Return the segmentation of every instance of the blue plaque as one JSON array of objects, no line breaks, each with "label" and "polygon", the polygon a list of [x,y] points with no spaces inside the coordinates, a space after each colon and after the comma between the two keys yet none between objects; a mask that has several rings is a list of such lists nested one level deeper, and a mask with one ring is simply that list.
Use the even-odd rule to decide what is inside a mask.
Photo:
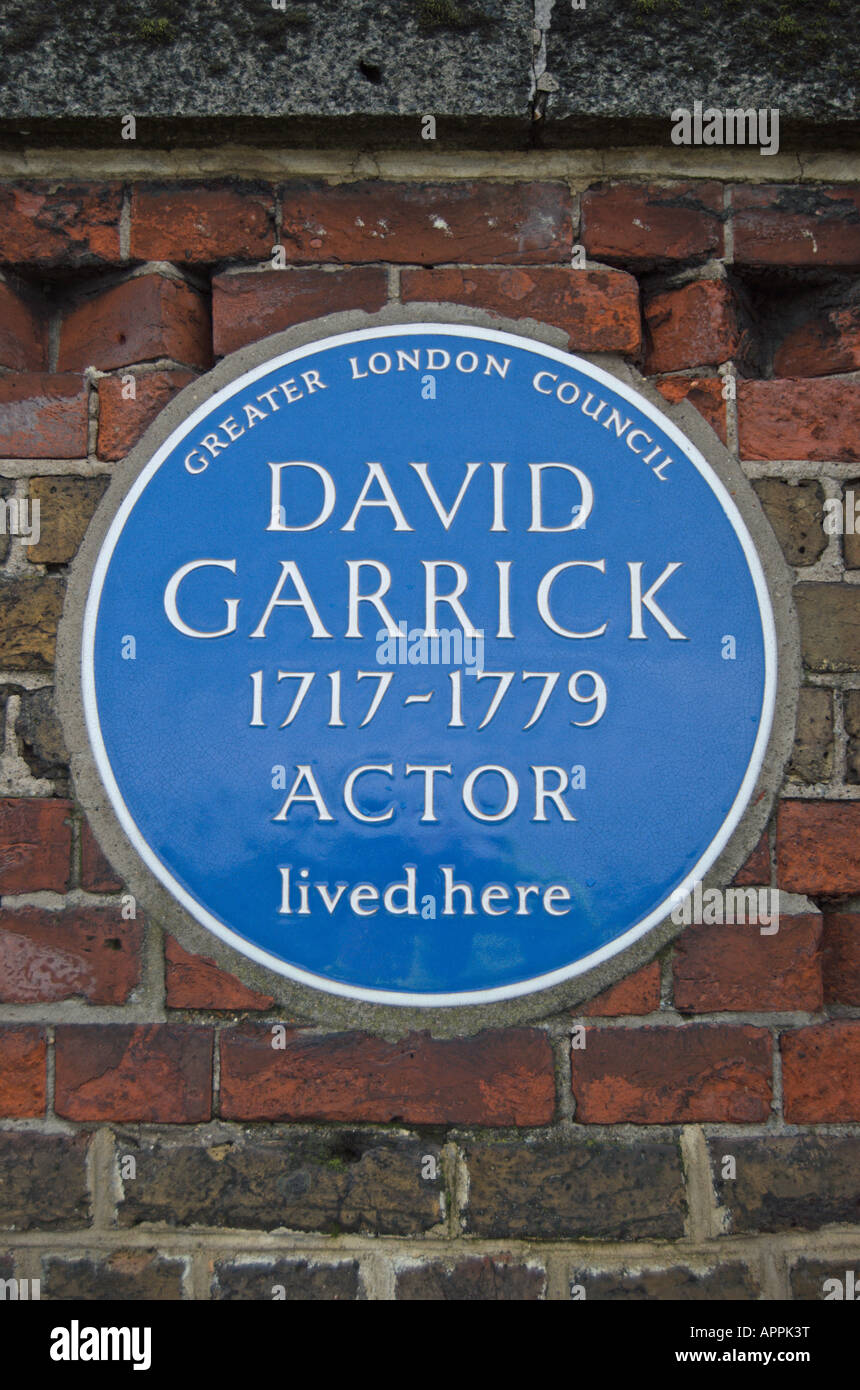
[{"label": "blue plaque", "polygon": [[378,1003],[439,1006],[500,1001],[560,983],[607,960],[658,925],[714,862],[740,820],[764,759],[777,683],[774,623],[761,563],[734,501],[702,454],[650,400],[605,370],[539,342],[481,327],[413,323],[354,331],[301,346],[247,371],[194,409],[146,462],[112,519],[93,571],[83,625],[83,704],[93,756],[116,817],[141,859],[191,916],[235,949],[281,975],[330,993]]}]

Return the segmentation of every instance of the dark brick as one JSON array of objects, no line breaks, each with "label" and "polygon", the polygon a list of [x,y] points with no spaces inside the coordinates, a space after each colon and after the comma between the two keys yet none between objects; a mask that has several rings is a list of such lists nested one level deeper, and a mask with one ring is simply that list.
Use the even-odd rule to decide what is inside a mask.
[{"label": "dark brick", "polygon": [[824,1287],[827,1281],[836,1281],[841,1289],[843,1302],[853,1279],[854,1302],[860,1297],[860,1242],[853,1253],[841,1259],[799,1259],[793,1265],[790,1272],[791,1298],[800,1301],[835,1301],[840,1295],[831,1283]]},{"label": "dark brick", "polygon": [[0,578],[0,667],[17,671],[50,671],[54,667],[57,629],[63,606],[64,584],[59,578],[52,576],[32,576]]},{"label": "dark brick", "polygon": [[163,1222],[176,1227],[195,1226],[273,1230],[278,1228],[333,1233],[363,1232],[404,1236],[428,1231],[442,1220],[443,1179],[422,1179],[422,1157],[432,1154],[441,1172],[440,1148],[428,1140],[348,1131],[323,1130],[313,1133],[294,1131],[283,1138],[248,1139],[210,1143],[172,1143],[159,1139],[139,1142],[130,1135],[117,1137],[117,1152],[136,1157],[136,1179],[127,1183],[119,1211],[119,1225],[126,1228],[144,1222]]},{"label": "dark brick", "polygon": [[674,1265],[663,1269],[639,1268],[635,1270],[601,1271],[581,1267],[570,1270],[569,1283],[583,1287],[586,1301],[695,1301],[754,1300],[759,1297],[759,1287],[750,1269],[741,1262],[721,1263],[718,1267],[698,1270],[684,1265]]},{"label": "dark brick", "polygon": [[81,885],[85,890],[98,893],[119,892],[123,886],[122,881],[116,876],[101,849],[87,822],[83,821],[81,827]]},{"label": "dark brick", "polygon": [[535,1301],[544,1298],[546,1289],[546,1274],[542,1268],[517,1262],[506,1256],[492,1258],[487,1256],[464,1259],[457,1262],[449,1262],[425,1260],[406,1268],[399,1267],[396,1278],[396,1297],[398,1301]]},{"label": "dark brick", "polygon": [[685,1197],[678,1145],[671,1139],[630,1143],[575,1138],[566,1143],[484,1143],[476,1141],[464,1145],[470,1182],[466,1228],[469,1233],[492,1238],[579,1238],[629,1240],[681,1237],[684,1230]]},{"label": "dark brick", "polygon": [[789,776],[797,780],[809,783],[825,782],[829,779],[832,769],[833,721],[833,698],[830,690],[819,687],[803,687],[799,693],[798,708],[794,748],[789,768]]},{"label": "dark brick", "polygon": [[[860,1193],[856,1179],[860,1166],[860,1136],[812,1135],[792,1136],[768,1135],[757,1137],[726,1136],[709,1140],[709,1150],[718,1204],[729,1212],[731,1233],[790,1231],[796,1229],[817,1229],[833,1223],[857,1224],[860,1219]],[[736,1159],[736,1179],[722,1178],[723,1157],[730,1155]]]},{"label": "dark brick", "polygon": [[823,490],[820,483],[813,481],[802,481],[795,483],[772,478],[754,480],[753,485],[789,564],[796,566],[810,566],[818,560],[826,547],[827,537],[824,531]]},{"label": "dark brick", "polygon": [[43,1279],[42,1296],[54,1300],[133,1301],[156,1301],[179,1300],[183,1297],[184,1260],[166,1258],[151,1250],[126,1250],[114,1252],[101,1258],[49,1256],[42,1261]]},{"label": "dark brick", "polygon": [[19,1231],[82,1227],[88,1223],[89,1207],[86,1180],[87,1135],[44,1135],[36,1133],[0,1131],[0,1228]]},{"label": "dark brick", "polygon": [[21,754],[35,777],[64,782],[68,779],[68,755],[61,726],[55,710],[53,687],[43,687],[32,691],[21,691],[19,711],[16,724]]},{"label": "dark brick", "polygon": [[102,477],[43,476],[30,479],[30,498],[39,501],[41,534],[38,543],[27,547],[26,556],[30,563],[65,564],[74,558],[100,500],[108,484],[108,478]]},{"label": "dark brick", "polygon": [[846,690],[844,694],[844,702],[843,706],[845,727],[848,738],[846,781],[852,784],[860,784],[860,690]]},{"label": "dark brick", "polygon": [[358,1262],[350,1259],[312,1264],[306,1259],[286,1260],[267,1260],[256,1257],[248,1260],[215,1261],[211,1296],[215,1300],[302,1301],[355,1301],[361,1297]]}]

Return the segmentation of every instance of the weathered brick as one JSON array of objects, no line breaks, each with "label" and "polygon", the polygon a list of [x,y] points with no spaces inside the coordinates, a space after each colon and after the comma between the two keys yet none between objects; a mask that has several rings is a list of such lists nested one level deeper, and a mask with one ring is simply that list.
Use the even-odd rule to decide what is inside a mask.
[{"label": "weathered brick", "polygon": [[798,460],[848,462],[860,459],[860,382],[824,379],[740,380],[737,395],[740,457],[751,460]]},{"label": "weathered brick", "polygon": [[813,481],[790,482],[772,478],[754,480],[753,486],[766,513],[789,564],[796,566],[812,565],[819,559],[826,546],[827,538],[823,528],[824,516],[823,506],[824,496],[820,483]]},{"label": "weathered brick", "polygon": [[118,184],[82,183],[59,183],[3,184],[0,188],[0,260],[7,263],[45,267],[77,268],[115,263],[121,260],[119,227],[122,205],[122,187]]},{"label": "weathered brick", "polygon": [[582,198],[582,239],[589,255],[599,260],[617,261],[643,268],[686,261],[698,262],[723,255],[722,186],[714,182],[655,185],[620,183],[599,185],[586,191]]},{"label": "weathered brick", "polygon": [[170,358],[184,366],[207,368],[211,361],[211,330],[209,309],[202,295],[185,283],[160,273],[146,273],[131,277],[106,289],[100,289],[83,300],[64,317],[60,331],[58,367],[62,371],[95,367],[108,370],[153,359]]},{"label": "weathered brick", "polygon": [[797,780],[812,783],[827,781],[832,772],[833,728],[833,698],[830,690],[819,687],[804,687],[799,692],[797,719],[794,747],[789,768],[789,776]]},{"label": "weathered brick", "polygon": [[860,586],[834,583],[800,583],[794,591],[801,632],[801,648],[804,665],[813,671],[826,672],[860,670]]},{"label": "weathered brick", "polygon": [[119,1004],[127,1002],[140,979],[143,930],[141,922],[123,920],[118,906],[101,907],[85,906],[52,911],[30,907],[0,911],[0,1003],[52,1002],[79,997],[92,1003]]},{"label": "weathered brick", "polygon": [[800,322],[783,335],[773,357],[773,375],[780,377],[815,377],[857,370],[860,366],[860,302],[811,309]]},{"label": "weathered brick", "polygon": [[229,1010],[264,1010],[270,1008],[274,1001],[271,997],[250,989],[234,976],[223,970],[211,958],[187,952],[173,937],[168,935],[165,942],[165,967],[166,1001],[168,1007],[184,1009]]},{"label": "weathered brick", "polygon": [[0,278],[0,366],[19,372],[38,371],[47,367],[47,315],[43,309],[40,314],[35,297],[18,292],[7,280]]},{"label": "weathered brick", "polygon": [[73,458],[86,456],[88,433],[88,405],[86,384],[82,376],[70,373],[47,373],[23,372],[0,376],[0,455],[12,458]]},{"label": "weathered brick", "polygon": [[546,1274],[543,1268],[518,1262],[509,1256],[491,1257],[485,1256],[462,1259],[458,1261],[423,1260],[404,1267],[400,1262],[396,1273],[395,1296],[398,1301],[535,1301],[546,1297]]},{"label": "weathered brick", "polygon": [[772,1057],[771,1038],[766,1030],[749,1026],[691,1025],[680,1027],[588,1028],[585,1047],[572,1049],[572,1087],[576,1102],[576,1120],[581,1123],[689,1123],[715,1121],[750,1123],[766,1119],[770,1112]]},{"label": "weathered brick", "polygon": [[732,886],[752,886],[769,885],[771,878],[770,846],[768,832],[765,831],[751,854],[739,870],[732,881]]},{"label": "weathered brick", "polygon": [[131,257],[147,261],[164,260],[178,263],[195,264],[228,260],[260,260],[270,257],[275,240],[274,195],[268,184],[206,181],[188,186],[169,184],[138,184],[133,188],[131,202]]},{"label": "weathered brick", "polygon": [[732,190],[735,263],[739,265],[766,266],[860,266],[860,189],[850,186],[830,187],[767,184],[760,186],[741,185]]},{"label": "weathered brick", "polygon": [[[788,1231],[794,1229],[815,1229],[837,1222],[856,1224],[860,1216],[860,1197],[856,1179],[860,1157],[860,1139],[854,1136],[815,1135],[787,1136],[769,1134],[757,1137],[721,1136],[707,1141],[717,1200],[727,1214],[731,1233]],[[736,1177],[723,1177],[725,1157],[735,1158]]]},{"label": "weathered brick", "polygon": [[299,262],[389,262],[427,265],[451,263],[514,264],[569,262],[572,243],[571,200],[567,187],[560,183],[493,183],[460,181],[436,184],[414,182],[397,184],[376,180],[327,186],[321,184],[287,185],[283,190],[283,228],[281,236],[288,260]]},{"label": "weathered brick", "polygon": [[311,1263],[306,1259],[266,1259],[258,1256],[244,1260],[217,1260],[214,1265],[214,1277],[211,1293],[213,1300],[249,1300],[272,1301],[274,1297],[287,1301],[355,1301],[362,1297],[358,1262],[349,1258],[323,1263]]},{"label": "weathered brick", "polygon": [[699,1301],[756,1300],[760,1295],[760,1288],[757,1280],[748,1266],[739,1262],[721,1263],[716,1267],[697,1269],[684,1265],[672,1265],[666,1268],[640,1267],[638,1260],[636,1269],[608,1271],[581,1266],[569,1270],[569,1283],[583,1289],[586,1301]]},{"label": "weathered brick", "polygon": [[21,690],[20,695],[20,705],[15,727],[21,753],[34,776],[64,782],[68,776],[68,755],[61,726],[55,712],[53,688],[42,687],[31,691]]},{"label": "weathered brick", "polygon": [[727,441],[726,403],[723,397],[723,380],[718,377],[684,376],[671,376],[655,381],[657,388],[666,399],[672,403],[687,400],[696,408],[725,445]]},{"label": "weathered brick", "polygon": [[585,1017],[612,1017],[628,1015],[644,1015],[660,1008],[660,963],[655,960],[602,992],[574,1012]]},{"label": "weathered brick", "polygon": [[128,398],[127,387],[120,377],[105,377],[98,381],[99,417],[97,450],[100,459],[117,460],[125,457],[142,436],[149,425],[179,391],[196,379],[194,373],[182,370],[159,370],[135,375],[135,398]]},{"label": "weathered brick", "polygon": [[676,944],[673,970],[675,1007],[682,1012],[818,1010],[823,1000],[820,955],[822,920],[818,913],[788,917],[781,914],[776,934],[763,936],[759,925],[689,925]]},{"label": "weathered brick", "polygon": [[116,876],[101,849],[87,822],[83,821],[81,829],[81,885],[85,890],[98,893],[103,892],[108,893],[119,892],[124,885],[120,879]]},{"label": "weathered brick", "polygon": [[119,1250],[100,1257],[84,1256],[46,1256],[42,1262],[42,1296],[53,1300],[134,1301],[165,1301],[182,1299],[185,1261],[164,1256],[153,1250]]},{"label": "weathered brick", "polygon": [[56,1029],[56,1113],[66,1119],[129,1121],[157,1123],[197,1123],[211,1116],[212,1062],[212,1030],[176,1024],[154,1025],[62,1025]]},{"label": "weathered brick", "polygon": [[825,912],[822,948],[822,968],[825,1004],[834,1005],[860,1006],[860,912]]},{"label": "weathered brick", "polygon": [[64,584],[60,578],[53,576],[0,578],[0,667],[16,671],[50,671],[54,666],[57,629],[63,606]]},{"label": "weathered brick", "polygon": [[89,1207],[86,1177],[87,1135],[46,1135],[30,1132],[0,1131],[0,1229],[20,1231],[83,1227],[87,1224]]},{"label": "weathered brick", "polygon": [[213,279],[213,330],[215,355],[220,356],[297,324],[339,311],[358,309],[373,312],[382,308],[388,297],[388,272],[381,267],[363,266],[333,271],[305,268],[248,273],[226,272]]},{"label": "weathered brick", "polygon": [[330,1234],[367,1232],[377,1235],[418,1235],[438,1226],[444,1213],[442,1176],[422,1178],[425,1158],[431,1156],[440,1175],[443,1163],[439,1146],[425,1138],[331,1130],[308,1132],[292,1130],[283,1137],[252,1138],[248,1135],[203,1147],[200,1141],[172,1143],[162,1138],[142,1139],[120,1133],[116,1152],[136,1159],[136,1179],[126,1182],[118,1211],[119,1226],[126,1228],[145,1222],[164,1222],[173,1227],[203,1226],[222,1228],[317,1231]]},{"label": "weathered brick", "polygon": [[38,500],[40,508],[40,537],[37,543],[26,548],[27,561],[40,564],[62,564],[74,559],[90,521],[107,486],[108,478],[99,477],[43,476],[31,478],[29,488],[31,502]]},{"label": "weathered brick", "polygon": [[843,701],[843,714],[846,733],[848,738],[847,755],[846,782],[853,784],[860,784],[860,690],[849,690],[844,692]]},{"label": "weathered brick", "polygon": [[839,1020],[799,1029],[783,1034],[780,1041],[783,1063],[784,1115],[788,1123],[834,1123],[860,1120],[860,1020]]},{"label": "weathered brick", "polygon": [[552,267],[501,269],[424,269],[403,271],[401,279],[401,298],[406,303],[417,301],[444,301],[478,307],[512,318],[533,317],[558,327],[567,333],[571,350],[637,352],[641,336],[637,281],[624,271],[601,266],[582,270]]},{"label": "weathered brick", "polygon": [[[46,1085],[47,1050],[45,1031],[39,1026],[29,1025],[0,1025],[0,1116],[7,1118],[41,1117],[45,1111],[47,1094]],[[2,1194],[2,1173],[0,1173],[0,1194]]]},{"label": "weathered brick", "polygon": [[725,280],[702,279],[655,294],[645,301],[644,311],[647,333],[647,348],[644,369],[647,374],[673,371],[708,364],[717,366],[739,355],[741,340],[735,297]]},{"label": "weathered brick", "polygon": [[784,891],[827,896],[860,892],[860,802],[828,802],[797,800],[785,800],[780,803],[777,822],[777,880]]},{"label": "weathered brick", "polygon": [[64,894],[69,886],[71,848],[70,801],[38,798],[7,798],[0,801],[0,894],[15,894],[45,890]]},{"label": "weathered brick", "polygon": [[398,1120],[418,1124],[469,1123],[488,1125],[540,1125],[553,1119],[555,1100],[552,1050],[547,1034],[535,1029],[498,1030],[463,1039],[440,1040],[415,1032],[395,1043],[362,1033],[319,1034],[295,1030],[288,1032],[284,1049],[273,1049],[271,1027],[250,1025],[221,1033],[221,1114],[226,1118],[246,1120],[307,1119],[388,1122]]},{"label": "weathered brick", "polygon": [[[844,562],[847,568],[852,569],[860,568],[860,479],[848,480],[844,486],[842,503],[846,526],[842,539]],[[848,530],[849,517],[853,511],[854,531]],[[853,495],[848,497],[849,492]]]},{"label": "weathered brick", "polygon": [[853,1287],[855,1301],[858,1296],[857,1290],[860,1286],[860,1245],[854,1252],[842,1258],[820,1259],[800,1258],[792,1266],[790,1272],[790,1282],[791,1298],[798,1301],[835,1300],[841,1296],[834,1284],[840,1288],[842,1301],[848,1296],[847,1290]]},{"label": "weathered brick", "polygon": [[500,1239],[534,1238],[541,1239],[580,1238],[626,1240],[657,1238],[676,1239],[684,1233],[685,1199],[679,1147],[673,1140],[643,1140],[636,1143],[572,1138],[567,1141],[523,1144],[470,1142],[463,1145],[469,1176],[469,1191],[465,1230],[471,1234]]}]

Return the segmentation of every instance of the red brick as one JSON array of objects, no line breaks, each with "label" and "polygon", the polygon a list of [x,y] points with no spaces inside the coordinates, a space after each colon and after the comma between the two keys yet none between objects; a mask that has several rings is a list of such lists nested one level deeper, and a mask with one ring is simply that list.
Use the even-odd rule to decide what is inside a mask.
[{"label": "red brick", "polygon": [[186,284],[158,273],[148,273],[133,277],[86,298],[67,314],[61,327],[58,364],[61,370],[84,369],[89,365],[104,370],[165,357],[186,365],[206,368],[211,362],[209,310],[203,297]]},{"label": "red brick", "polygon": [[790,185],[743,186],[733,190],[734,259],[737,264],[761,266],[860,266],[860,188],[848,186],[827,188]]},{"label": "red brick", "polygon": [[98,454],[101,459],[117,460],[125,457],[142,436],[151,422],[177,393],[196,378],[194,373],[182,370],[162,370],[136,375],[135,394],[133,399],[125,397],[122,379],[117,377],[104,377],[98,382],[99,403]]},{"label": "red brick", "polygon": [[56,1031],[56,1086],[55,1109],[58,1115],[69,1120],[156,1123],[199,1123],[211,1118],[212,1029],[169,1024],[146,1025],[60,1025]]},{"label": "red brick", "polygon": [[848,306],[834,307],[812,314],[784,336],[774,354],[773,369],[776,377],[816,377],[843,372],[852,372],[860,368],[860,302]]},{"label": "red brick", "polygon": [[732,886],[766,886],[770,884],[771,878],[771,865],[769,836],[766,830],[762,835],[755,849],[739,870],[732,881]]},{"label": "red brick", "polygon": [[758,924],[689,925],[677,942],[673,967],[675,1008],[683,1012],[820,1010],[823,1000],[820,955],[822,920],[818,913],[779,918],[777,933],[763,936]]},{"label": "red brick", "polygon": [[572,245],[571,201],[568,189],[560,183],[503,184],[460,182],[438,184],[414,183],[398,184],[375,180],[342,185],[288,185],[283,192],[283,228],[281,238],[288,260],[299,262],[389,262],[425,265],[452,263],[507,264],[569,262]]},{"label": "red brick", "polygon": [[121,880],[116,876],[104,855],[87,822],[83,821],[81,829],[81,887],[88,891],[99,893],[118,893],[124,886]]},{"label": "red brick", "polygon": [[121,1004],[127,1002],[140,979],[143,930],[139,922],[123,920],[118,906],[104,907],[86,906],[53,911],[31,908],[0,912],[0,1003],[52,1002],[79,997],[96,1004]]},{"label": "red brick", "polygon": [[189,186],[140,184],[133,188],[131,202],[131,256],[143,260],[163,260],[186,264],[213,262],[231,259],[258,261],[270,258],[275,240],[274,197],[272,188],[259,184],[206,182]]},{"label": "red brick", "polygon": [[628,273],[606,267],[579,270],[551,267],[539,267],[530,269],[476,269],[405,270],[401,277],[402,301],[444,301],[474,306],[512,318],[533,317],[562,328],[568,335],[571,350],[638,352],[641,336],[637,283]]},{"label": "red brick", "polygon": [[16,371],[37,371],[47,366],[47,312],[38,313],[33,299],[20,295],[6,280],[0,280],[0,365]]},{"label": "red brick", "polygon": [[571,1050],[572,1087],[576,1102],[575,1121],[582,1123],[609,1124],[622,1123],[663,1124],[707,1122],[751,1123],[764,1121],[770,1113],[772,1062],[771,1038],[767,1030],[752,1027],[693,1024],[681,1027],[595,1028],[587,1030],[585,1047]]},{"label": "red brick", "polygon": [[659,961],[655,960],[602,992],[581,1008],[573,1011],[577,1016],[592,1017],[613,1017],[627,1015],[644,1015],[659,1009],[661,985]]},{"label": "red brick", "polygon": [[787,1123],[806,1124],[860,1121],[860,1020],[844,1020],[824,1023],[784,1033],[781,1038],[784,1108]]},{"label": "red brick", "polygon": [[317,1034],[296,1030],[287,1033],[285,1049],[273,1049],[271,1028],[258,1025],[221,1033],[221,1113],[224,1118],[244,1120],[309,1119],[331,1121],[405,1122],[415,1124],[471,1123],[492,1126],[549,1124],[556,1107],[552,1051],[548,1036],[539,1030],[525,1028],[481,1033],[474,1037],[438,1041],[416,1032],[394,1043],[361,1033]]},{"label": "red brick", "polygon": [[860,461],[860,382],[827,380],[775,379],[740,382],[738,392],[739,437],[741,458],[753,460]]},{"label": "red brick", "polygon": [[67,892],[69,885],[71,847],[70,802],[65,800],[12,798],[0,800],[0,894],[15,894],[42,891]]},{"label": "red brick", "polygon": [[722,394],[724,381],[718,377],[684,376],[671,376],[655,381],[656,387],[667,400],[672,403],[687,400],[696,408],[725,445],[727,441],[726,416],[726,404]]},{"label": "red brick", "polygon": [[70,183],[66,184],[33,183],[0,185],[0,260],[7,263],[59,267],[78,267],[120,262],[119,227],[122,204],[122,190],[119,184]]},{"label": "red brick", "polygon": [[645,302],[644,313],[647,327],[648,347],[643,370],[647,373],[668,372],[706,364],[719,365],[737,356],[741,345],[734,295],[724,280],[699,280],[655,295]]},{"label": "red brick", "polygon": [[823,935],[822,968],[824,987],[824,1002],[828,1005],[860,1006],[860,912],[825,913]]},{"label": "red brick", "polygon": [[590,257],[644,266],[690,261],[698,262],[723,255],[722,185],[713,182],[658,185],[626,184],[619,183],[599,185],[586,191],[582,198],[582,240]]},{"label": "red brick", "polygon": [[72,374],[28,373],[0,376],[0,456],[23,458],[69,458],[85,456],[87,451],[88,407],[86,384],[81,376]]},{"label": "red brick", "polygon": [[43,1115],[46,1107],[46,1069],[47,1057],[46,1036],[43,1028],[27,1025],[0,1025],[0,1115],[4,1118],[29,1118]]},{"label": "red brick", "polygon": [[165,941],[166,977],[166,1002],[168,1007],[182,1009],[228,1010],[264,1010],[270,1008],[274,1001],[271,997],[250,989],[232,975],[221,969],[211,958],[186,952],[173,937],[167,936]]},{"label": "red brick", "polygon": [[311,268],[298,268],[246,273],[224,273],[213,279],[213,327],[215,356],[220,356],[297,324],[338,311],[357,309],[373,312],[383,307],[388,297],[388,273],[380,267],[363,266],[333,272]]},{"label": "red brick", "polygon": [[826,896],[860,892],[860,802],[825,802],[787,799],[780,804],[777,822],[777,881],[783,891]]}]

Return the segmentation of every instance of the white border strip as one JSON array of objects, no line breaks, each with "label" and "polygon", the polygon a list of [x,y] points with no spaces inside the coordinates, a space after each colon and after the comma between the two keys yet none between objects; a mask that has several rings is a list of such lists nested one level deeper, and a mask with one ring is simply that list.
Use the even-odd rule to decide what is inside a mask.
[{"label": "white border strip", "polygon": [[[204,402],[168,437],[136,480],[116,514],[103,543],[93,572],[85,611],[82,642],[82,695],[87,728],[96,764],[117,818],[134,848],[153,874],[197,921],[238,952],[277,973],[324,992],[371,1003],[430,1008],[490,1003],[538,992],[587,972],[637,941],[682,901],[718,858],[741,819],[755,787],[765,754],[774,714],[777,679],[777,637],[767,584],[758,554],[737,507],[720,479],[698,450],[666,416],[622,380],[574,355],[530,339],[481,327],[423,322],[347,332],[293,349],[245,373]],[[145,841],[123,800],[104,747],[95,692],[94,652],[97,617],[105,578],[118,539],[139,497],[167,457],[194,428],[218,406],[275,369],[314,354],[350,343],[419,333],[454,337],[483,338],[570,365],[627,400],[654,422],[696,468],[719,501],[742,546],[754,584],[764,636],[765,682],[758,732],[744,778],[721,829],[681,885],[652,912],[624,934],[574,964],[516,984],[456,994],[421,994],[371,989],[342,984],[293,966],[246,940],[203,907],[173,877]]]}]

